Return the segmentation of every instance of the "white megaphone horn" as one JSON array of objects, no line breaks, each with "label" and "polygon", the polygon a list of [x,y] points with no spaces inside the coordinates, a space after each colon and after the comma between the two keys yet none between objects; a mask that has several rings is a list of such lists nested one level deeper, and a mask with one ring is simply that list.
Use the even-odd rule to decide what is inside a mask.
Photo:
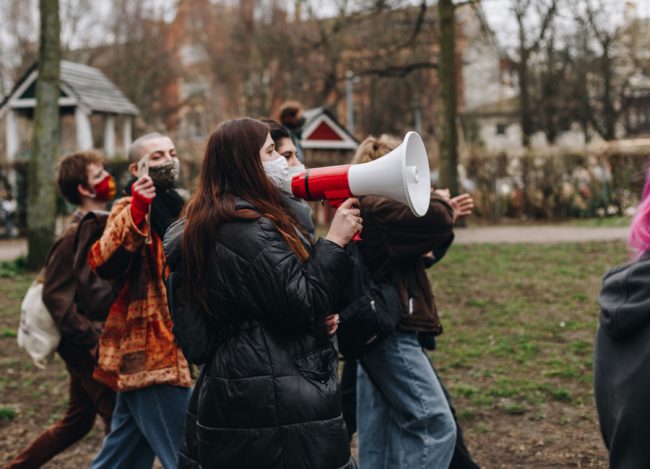
[{"label": "white megaphone horn", "polygon": [[292,180],[291,185],[294,196],[307,200],[327,200],[332,206],[337,207],[347,198],[371,195],[389,198],[409,206],[414,215],[421,217],[427,213],[430,202],[431,187],[429,163],[425,147],[421,138],[417,133],[412,131],[407,133],[402,143],[388,154],[371,162],[355,165],[344,165],[309,169],[295,176]]}]

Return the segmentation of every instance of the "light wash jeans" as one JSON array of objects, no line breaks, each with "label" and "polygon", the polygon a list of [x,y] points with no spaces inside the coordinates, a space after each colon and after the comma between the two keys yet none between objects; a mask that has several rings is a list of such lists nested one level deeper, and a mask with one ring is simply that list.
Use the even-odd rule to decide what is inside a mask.
[{"label": "light wash jeans", "polygon": [[357,392],[358,460],[360,469],[447,469],[451,461],[456,440],[456,426],[448,403],[441,385],[426,354],[419,344],[415,333],[396,331],[361,358],[358,370]]},{"label": "light wash jeans", "polygon": [[176,468],[183,435],[186,413],[192,389],[163,384],[132,391],[118,392],[111,423],[111,432],[105,437],[101,451],[91,464],[91,469],[151,469],[156,455],[165,469]]}]

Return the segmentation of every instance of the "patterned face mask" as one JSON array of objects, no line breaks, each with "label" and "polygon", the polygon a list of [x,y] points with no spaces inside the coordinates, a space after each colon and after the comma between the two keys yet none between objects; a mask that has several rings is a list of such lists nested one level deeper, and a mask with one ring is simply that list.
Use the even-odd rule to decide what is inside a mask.
[{"label": "patterned face mask", "polygon": [[291,180],[289,176],[289,166],[286,158],[281,156],[271,161],[263,161],[263,166],[267,175],[278,189],[288,194],[292,194],[291,187]]},{"label": "patterned face mask", "polygon": [[180,168],[180,164],[178,158],[173,158],[171,162],[155,166],[149,166],[148,173],[152,180],[155,186],[164,189],[169,189],[175,186],[175,184],[179,176]]},{"label": "patterned face mask", "polygon": [[95,184],[93,188],[95,193],[94,196],[95,200],[105,202],[112,200],[116,194],[116,184],[114,179],[112,175],[107,174],[99,183]]}]

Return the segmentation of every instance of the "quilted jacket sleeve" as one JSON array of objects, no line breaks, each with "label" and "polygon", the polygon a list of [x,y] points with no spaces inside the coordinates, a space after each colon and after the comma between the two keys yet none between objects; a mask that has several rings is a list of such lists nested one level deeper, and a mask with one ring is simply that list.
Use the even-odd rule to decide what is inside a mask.
[{"label": "quilted jacket sleeve", "polygon": [[352,261],[348,253],[338,245],[327,240],[320,239],[311,251],[309,259],[304,263],[290,250],[288,245],[282,241],[273,241],[260,252],[251,264],[245,281],[250,293],[249,298],[243,300],[252,302],[251,307],[265,315],[267,319],[279,325],[290,324],[302,330],[314,330],[316,324],[333,311],[342,295],[349,272],[352,267]]},{"label": "quilted jacket sleeve", "polygon": [[143,245],[149,233],[149,226],[145,223],[141,229],[134,222],[131,215],[130,206],[131,197],[124,197],[116,202],[108,218],[104,232],[98,241],[91,247],[88,260],[91,266],[100,277],[109,279],[118,277],[126,273],[130,266],[133,254]]}]

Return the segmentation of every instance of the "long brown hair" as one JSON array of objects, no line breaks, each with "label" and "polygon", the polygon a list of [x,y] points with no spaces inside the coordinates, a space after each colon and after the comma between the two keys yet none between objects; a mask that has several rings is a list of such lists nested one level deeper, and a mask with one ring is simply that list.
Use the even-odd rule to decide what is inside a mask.
[{"label": "long brown hair", "polygon": [[[209,137],[203,161],[197,189],[185,207],[184,215],[186,219],[181,248],[183,263],[181,273],[187,298],[205,310],[209,308],[207,299],[208,285],[207,273],[217,228],[223,222],[239,219],[256,219],[263,216],[271,220],[293,252],[303,261],[308,258],[308,253],[296,230],[296,223],[283,207],[279,193],[265,173],[260,157],[260,151],[269,133],[269,126],[252,118],[240,118],[222,122]],[[236,210],[236,197],[240,197],[253,205],[257,210]]]}]

